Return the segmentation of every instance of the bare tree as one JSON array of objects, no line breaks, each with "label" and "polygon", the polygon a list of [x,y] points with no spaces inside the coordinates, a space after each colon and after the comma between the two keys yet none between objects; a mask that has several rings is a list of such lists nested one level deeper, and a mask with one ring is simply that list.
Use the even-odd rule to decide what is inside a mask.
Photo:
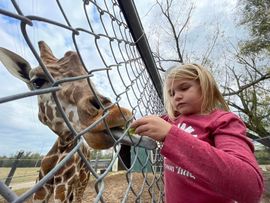
[{"label": "bare tree", "polygon": [[[204,65],[210,65],[211,63],[210,57],[214,49],[220,34],[218,23],[217,22],[216,30],[210,33],[207,40],[204,44],[206,48],[204,49],[203,53],[197,54],[199,53],[194,50],[187,49],[189,33],[189,28],[192,26],[191,23],[193,13],[196,9],[194,3],[184,0],[180,1],[172,0],[156,0],[155,6],[156,6],[159,13],[157,16],[159,16],[159,21],[163,25],[159,25],[157,30],[155,34],[156,38],[154,42],[154,50],[153,54],[158,65],[159,69],[164,70],[164,64],[169,63],[169,64],[176,63],[186,63],[195,60]],[[198,38],[201,37],[201,33],[198,33]],[[198,50],[196,47],[195,45],[195,49]],[[166,43],[166,45],[161,45]],[[194,41],[191,43],[195,43]]]},{"label": "bare tree", "polygon": [[249,133],[250,137],[267,146],[270,147],[270,125],[269,121],[270,115],[270,104],[269,106],[270,98],[270,82],[269,84],[270,74],[267,64],[262,63],[263,59],[249,56],[250,57],[245,57],[238,52],[235,56],[236,56],[236,62],[237,70],[235,67],[227,66],[227,68],[231,73],[231,80],[235,81],[229,85],[223,86],[225,90],[224,96],[229,99],[227,100],[229,105],[238,112],[240,116],[241,116],[250,132]]}]

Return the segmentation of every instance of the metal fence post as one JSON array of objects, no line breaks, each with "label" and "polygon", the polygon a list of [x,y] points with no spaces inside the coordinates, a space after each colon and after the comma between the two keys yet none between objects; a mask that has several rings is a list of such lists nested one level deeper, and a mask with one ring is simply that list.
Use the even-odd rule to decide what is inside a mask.
[{"label": "metal fence post", "polygon": [[140,54],[148,72],[152,80],[156,90],[162,102],[162,81],[152,54],[151,50],[142,25],[136,8],[134,4],[133,0],[118,0],[119,5],[127,23],[133,38],[136,43],[136,46]]},{"label": "metal fence post", "polygon": [[13,177],[17,167],[17,165],[19,161],[19,160],[23,154],[24,152],[22,151],[20,152],[19,152],[16,158],[16,159],[12,165],[12,167],[5,181],[5,183],[8,187]]}]

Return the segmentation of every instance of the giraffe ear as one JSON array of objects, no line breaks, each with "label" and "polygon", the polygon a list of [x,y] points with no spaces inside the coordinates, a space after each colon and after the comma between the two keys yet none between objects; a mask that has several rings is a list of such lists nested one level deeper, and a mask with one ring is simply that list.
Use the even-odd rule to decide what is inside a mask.
[{"label": "giraffe ear", "polygon": [[0,47],[0,60],[8,71],[14,76],[25,82],[28,85],[29,89],[32,89],[31,83],[30,82],[29,73],[31,69],[30,65],[29,64],[25,59],[18,55],[4,48]]},{"label": "giraffe ear", "polygon": [[58,60],[53,54],[51,50],[47,44],[43,41],[39,41],[38,43],[40,52],[40,56],[43,61],[45,65],[50,64],[56,63]]}]

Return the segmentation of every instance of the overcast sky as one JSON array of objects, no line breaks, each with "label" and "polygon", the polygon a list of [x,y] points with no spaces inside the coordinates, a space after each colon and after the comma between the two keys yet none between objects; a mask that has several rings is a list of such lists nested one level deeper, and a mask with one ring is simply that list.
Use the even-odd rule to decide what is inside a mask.
[{"label": "overcast sky", "polygon": [[[9,155],[14,154],[20,150],[36,152],[43,154],[47,152],[56,139],[56,135],[53,133],[37,119],[37,100],[35,96],[30,98],[22,99],[0,104],[0,155]],[[222,30],[229,38],[237,40],[237,32],[234,28],[235,23],[233,13],[235,12],[236,0],[203,0],[199,1],[195,1],[195,8],[189,29],[191,38],[189,40],[194,42],[198,38],[198,34],[203,35],[205,29],[210,30],[210,24],[214,22],[218,18]],[[57,57],[62,57],[66,50],[75,50],[71,39],[71,35],[69,31],[65,31],[54,26],[39,23],[32,26],[27,26],[27,30],[33,44],[36,48],[38,40],[43,40],[47,42]],[[32,67],[37,66],[37,62],[28,48],[20,31],[20,26],[19,21],[0,14],[0,46],[17,53],[29,61]],[[24,15],[36,15],[60,22],[64,24],[64,18],[57,7],[56,2],[52,0],[48,1],[29,0],[27,1],[18,1],[21,9]],[[153,39],[156,34],[152,28],[159,24],[161,20],[157,14],[158,7],[154,6],[154,1],[150,0],[134,0],[142,21],[146,34],[149,33],[148,38]],[[0,62],[0,98],[28,91],[27,86],[22,82],[12,76]],[[89,29],[87,26],[87,21],[83,13],[82,6],[76,2],[72,0],[65,2],[63,9],[67,12],[71,26]],[[91,67],[101,67],[103,65],[93,44],[87,43],[87,36],[82,34],[78,38],[78,42],[83,58],[87,61],[87,65]],[[101,24],[97,13],[90,5],[88,8],[90,20],[93,22],[93,29],[98,32],[101,30]],[[15,13],[15,10],[10,1],[0,1],[0,8]],[[112,94],[109,90],[106,82],[99,83],[98,79],[104,81],[101,74],[95,81],[101,90],[108,90],[108,96]],[[110,54],[108,53],[108,47],[101,42],[100,46],[109,65],[111,61]],[[189,48],[199,51],[203,45],[197,46],[202,42],[197,40],[196,43],[188,43]],[[90,51],[91,60],[87,57]],[[151,47],[155,47],[152,43]],[[109,20],[104,18],[104,21]]]}]

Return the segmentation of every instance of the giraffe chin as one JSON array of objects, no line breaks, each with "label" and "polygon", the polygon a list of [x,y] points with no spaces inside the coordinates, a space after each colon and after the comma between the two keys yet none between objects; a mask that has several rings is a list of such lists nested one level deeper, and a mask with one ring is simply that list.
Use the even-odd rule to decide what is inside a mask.
[{"label": "giraffe chin", "polygon": [[91,148],[100,150],[105,149],[111,148],[115,143],[114,139],[108,134],[107,133],[103,131],[104,132],[93,132],[84,134],[83,136],[86,142]]}]

